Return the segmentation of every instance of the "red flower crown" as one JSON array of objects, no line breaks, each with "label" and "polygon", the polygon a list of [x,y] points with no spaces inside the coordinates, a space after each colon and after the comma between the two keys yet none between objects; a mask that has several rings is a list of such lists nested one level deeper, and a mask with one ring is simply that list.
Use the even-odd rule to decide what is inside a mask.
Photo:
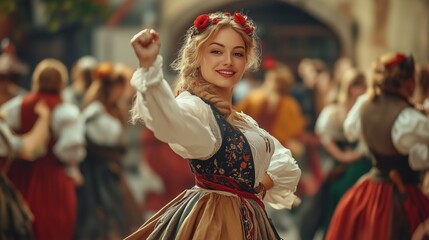
[{"label": "red flower crown", "polygon": [[[221,17],[216,17],[210,18],[210,16],[206,14],[200,14],[194,21],[194,26],[196,31],[195,34],[198,34],[204,31],[205,31],[205,29],[212,24],[214,25],[218,23],[221,19]],[[248,24],[246,17],[245,17],[240,13],[236,12],[235,14],[234,12],[233,18],[234,22],[241,26],[243,30],[247,35],[252,36],[254,31],[254,27]],[[223,17],[227,18],[231,17],[230,12],[225,12],[227,13],[224,13]]]}]

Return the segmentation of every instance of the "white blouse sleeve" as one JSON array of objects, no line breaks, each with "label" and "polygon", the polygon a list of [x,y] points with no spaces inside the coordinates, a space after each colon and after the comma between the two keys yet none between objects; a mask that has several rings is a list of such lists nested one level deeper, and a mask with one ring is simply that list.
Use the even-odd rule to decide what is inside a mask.
[{"label": "white blouse sleeve", "polygon": [[121,139],[123,131],[123,126],[120,120],[114,117],[107,113],[103,104],[99,101],[95,101],[83,110],[81,115],[85,124],[86,133],[89,139],[97,144],[101,145],[110,146],[117,146],[121,143]]},{"label": "white blouse sleeve", "polygon": [[84,125],[83,121],[79,117],[79,109],[74,105],[70,103],[63,103],[55,108],[52,114],[52,128],[54,135],[58,138],[54,146],[53,150],[55,154],[60,160],[64,162],[77,161],[82,161],[86,155],[86,151],[84,133]]},{"label": "white blouse sleeve", "polygon": [[336,126],[335,125],[335,111],[336,109],[334,105],[331,105],[324,108],[317,119],[315,127],[315,131],[316,133],[319,137],[322,143],[326,143],[331,140],[333,139],[333,135],[335,131]]},{"label": "white blouse sleeve", "polygon": [[405,108],[400,113],[395,121],[391,134],[392,134],[392,140],[394,145],[399,152],[403,154],[409,154],[409,163],[412,169],[417,170],[422,170],[429,169],[429,121],[427,117],[413,108]]},{"label": "white blouse sleeve", "polygon": [[9,127],[14,130],[18,130],[20,128],[21,124],[20,120],[21,116],[20,117],[21,109],[21,105],[23,100],[23,96],[20,95],[13,98],[5,103],[1,106],[0,111],[4,113],[6,116],[6,122]]},{"label": "white blouse sleeve", "polygon": [[139,117],[142,118],[146,126],[153,131],[155,136],[160,140],[169,144],[175,152],[184,158],[204,159],[211,155],[216,149],[216,138],[211,128],[210,119],[212,114],[209,106],[199,98],[186,92],[182,93],[176,100],[167,81],[163,79],[162,69],[162,57],[158,56],[156,61],[153,66],[148,69],[138,69],[134,74],[131,80],[131,85],[137,90],[135,102]]},{"label": "white blouse sleeve", "polygon": [[293,194],[296,190],[301,175],[301,171],[297,164],[295,160],[292,156],[290,150],[282,146],[280,142],[276,138],[272,137],[275,146],[275,150],[268,168],[267,174],[270,176],[274,183],[273,187],[267,191],[264,201],[270,204],[273,208],[278,209],[287,208],[291,208],[294,201],[297,197]]},{"label": "white blouse sleeve", "polygon": [[[22,138],[19,137],[13,134],[5,122],[0,121],[0,130],[6,139],[11,145],[13,151],[16,153],[20,152],[22,148]],[[4,142],[4,139],[0,137],[0,157],[4,157],[8,155],[9,151],[7,147],[6,142]]]},{"label": "white blouse sleeve", "polygon": [[344,133],[348,141],[352,142],[355,141],[359,140],[361,137],[361,123],[360,112],[363,105],[368,99],[367,93],[358,97],[358,98],[353,106],[348,113],[345,120],[343,124]]}]

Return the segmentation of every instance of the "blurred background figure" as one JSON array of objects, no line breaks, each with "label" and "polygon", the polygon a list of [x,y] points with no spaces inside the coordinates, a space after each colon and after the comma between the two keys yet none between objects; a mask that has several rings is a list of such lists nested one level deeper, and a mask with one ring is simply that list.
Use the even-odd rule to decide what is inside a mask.
[{"label": "blurred background figure", "polygon": [[265,76],[262,85],[253,91],[245,98],[235,105],[236,111],[242,111],[256,120],[261,128],[265,129],[276,138],[285,146],[291,150],[293,155],[299,157],[303,150],[301,145],[297,140],[301,133],[302,134],[305,128],[305,121],[300,106],[293,96],[289,95],[295,82],[294,77],[289,67],[282,63],[272,58],[265,58],[263,62],[263,67],[265,71]]},{"label": "blurred background figure", "polygon": [[429,116],[429,63],[425,63],[427,64],[423,64],[417,65],[416,70],[416,88],[413,97],[413,103],[416,104],[416,107],[421,110],[427,115]]},{"label": "blurred background figure", "polygon": [[344,193],[364,174],[368,172],[372,165],[370,160],[366,156],[366,150],[363,144],[358,141],[353,142],[349,142],[344,134],[343,123],[349,111],[355,103],[357,98],[365,92],[367,87],[365,75],[357,69],[349,68],[341,77],[337,101],[328,105],[323,109],[317,120],[315,130],[322,144],[330,159],[325,159],[324,162],[333,161],[322,186],[314,197],[312,206],[307,209],[308,212],[304,219],[313,219],[310,221],[313,225],[302,223],[301,233],[302,239],[313,239],[318,230],[324,233],[328,229],[331,217],[339,201]]},{"label": "blurred background figure", "polygon": [[[423,112],[427,116],[429,117],[429,63],[425,63],[417,65],[416,70],[416,88],[413,97],[413,102],[416,106],[416,108]],[[425,195],[429,197],[429,171],[425,171],[423,178],[422,187],[421,186],[422,191]]]},{"label": "blurred background figure", "polygon": [[81,106],[85,92],[87,91],[93,80],[93,71],[98,61],[95,57],[91,56],[85,56],[78,59],[72,68],[71,75],[71,79],[72,81],[70,86],[66,87],[63,93],[63,97],[65,101],[72,103],[79,107]]},{"label": "blurred background figure", "polygon": [[32,161],[45,152],[46,146],[49,140],[49,126],[50,114],[49,107],[43,102],[38,102],[35,107],[35,111],[38,116],[38,119],[32,129],[26,134],[19,136],[15,135],[6,123],[4,116],[0,112],[0,239],[11,240],[30,240],[34,237],[31,225],[34,220],[34,216],[20,193],[16,189],[7,176],[8,166],[17,157],[30,161]]},{"label": "blurred background figure", "polygon": [[78,188],[78,221],[75,238],[80,239],[122,239],[140,226],[142,222],[142,214],[131,192],[124,175],[123,160],[126,153],[128,141],[126,137],[127,105],[122,99],[128,80],[128,72],[124,65],[112,62],[100,62],[94,69],[94,79],[85,94],[82,106],[82,119],[85,123],[87,144],[87,156],[81,167],[85,180],[84,184]]},{"label": "blurred background figure", "polygon": [[338,97],[342,80],[343,80],[344,74],[348,69],[353,67],[353,65],[351,59],[346,57],[340,57],[340,58],[336,60],[333,67],[333,71],[332,78],[327,98],[327,104],[333,103],[334,102],[338,100]]},{"label": "blurred background figure", "polygon": [[261,85],[261,82],[257,79],[255,77],[252,73],[248,72],[243,75],[243,80],[242,78],[238,84],[234,87],[233,94],[233,104],[235,105],[246,97],[254,90]]},{"label": "blurred background figure", "polygon": [[[305,129],[305,120],[301,110],[300,106],[293,96],[290,94],[295,81],[294,77],[289,67],[271,57],[266,57],[262,63],[265,73],[262,85],[251,91],[249,95],[235,105],[236,111],[242,111],[255,119],[259,126],[267,131],[272,135],[279,140],[280,143],[290,149],[294,157],[299,163],[304,151],[304,146],[299,140]],[[288,231],[291,235],[295,228],[287,211],[276,211],[267,205],[267,210],[273,221],[277,229],[282,232]]]},{"label": "blurred background figure", "polygon": [[155,179],[147,179],[147,181],[151,181],[156,183],[144,192],[143,211],[146,217],[148,217],[158,211],[182,192],[186,189],[190,188],[195,185],[195,178],[189,168],[189,163],[184,159],[172,151],[169,145],[155,138],[154,133],[150,130],[145,128],[141,133],[141,142],[143,146],[142,155],[142,159],[155,176],[159,181]]},{"label": "blurred background figure", "polygon": [[85,154],[83,131],[83,126],[78,122],[79,110],[73,104],[62,103],[61,94],[68,80],[67,69],[60,61],[53,59],[45,59],[38,64],[33,74],[33,81],[32,92],[22,96],[17,96],[3,105],[1,110],[5,112],[8,125],[19,134],[26,134],[32,129],[39,117],[36,113],[35,108],[40,100],[44,101],[52,113],[49,124],[49,128],[51,132],[51,137],[45,152],[36,159],[30,162],[24,159],[17,159],[11,163],[8,173],[11,182],[15,185],[29,205],[30,209],[34,215],[33,230],[36,239],[72,239],[76,222],[76,201],[75,184],[79,184],[82,180],[77,164],[84,158]]},{"label": "blurred background figure", "polygon": [[21,62],[17,57],[15,48],[8,38],[6,38],[1,41],[0,62],[0,106],[7,101],[14,97],[25,93],[24,89],[20,87],[21,82],[23,77],[28,71],[28,67]]},{"label": "blurred background figure", "polygon": [[[358,101],[348,115],[347,120],[352,119],[354,124],[345,126],[344,131],[350,140],[362,136],[371,154],[373,162],[373,167],[369,173],[345,193],[334,212],[326,237],[328,239],[347,239],[351,238],[364,239],[412,239],[416,229],[422,227],[427,229],[429,216],[429,199],[420,191],[421,181],[420,173],[429,168],[429,163],[427,155],[429,148],[429,130],[429,120],[409,102],[415,89],[415,67],[412,55],[407,56],[401,53],[389,53],[381,55],[374,63],[370,90],[363,102]],[[350,130],[350,126],[358,130],[358,135],[354,135]]]}]

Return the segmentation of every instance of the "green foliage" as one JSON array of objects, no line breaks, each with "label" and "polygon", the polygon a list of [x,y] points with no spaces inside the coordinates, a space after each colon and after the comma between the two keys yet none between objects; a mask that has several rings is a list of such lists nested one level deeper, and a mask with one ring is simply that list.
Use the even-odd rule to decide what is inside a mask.
[{"label": "green foliage", "polygon": [[[45,14],[47,18],[46,24],[44,27],[51,31],[55,32],[64,26],[72,24],[80,24],[85,25],[98,20],[103,20],[107,18],[112,11],[105,1],[95,0],[38,0],[44,3],[45,7]],[[7,16],[13,15],[17,17],[20,25],[24,25],[27,27],[34,27],[29,14],[31,15],[31,7],[33,7],[30,0],[0,0],[0,15]]]},{"label": "green foliage", "polygon": [[1,1],[0,2],[0,15],[7,15],[7,14],[15,11],[17,7],[17,1],[13,0],[3,0]]},{"label": "green foliage", "polygon": [[88,24],[93,21],[105,18],[109,15],[110,11],[106,4],[88,0],[43,0],[46,5],[46,10],[49,15],[48,22],[48,28],[54,31],[60,28],[61,25],[66,24],[73,23]]}]

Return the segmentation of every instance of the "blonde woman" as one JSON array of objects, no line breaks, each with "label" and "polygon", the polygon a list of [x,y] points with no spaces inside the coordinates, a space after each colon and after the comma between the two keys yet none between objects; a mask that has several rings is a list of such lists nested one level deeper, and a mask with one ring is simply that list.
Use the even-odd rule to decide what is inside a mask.
[{"label": "blonde woman", "polygon": [[[245,114],[237,113],[232,107],[232,93],[234,87],[242,77],[245,71],[256,69],[259,61],[258,45],[254,23],[247,17],[239,13],[214,13],[199,15],[186,33],[185,41],[173,66],[180,74],[174,97],[168,84],[163,78],[162,70],[162,58],[159,54],[161,39],[154,29],[146,29],[136,34],[131,41],[140,66],[130,82],[137,90],[136,100],[132,110],[134,120],[142,120],[159,140],[169,143],[173,150],[182,157],[188,160],[196,180],[196,186],[182,193],[145,223],[142,227],[126,239],[280,239],[265,212],[263,200],[277,208],[290,208],[296,198],[294,194],[301,172],[288,149],[284,148],[276,139],[260,128],[254,120]],[[171,169],[173,175],[175,170]]]}]

